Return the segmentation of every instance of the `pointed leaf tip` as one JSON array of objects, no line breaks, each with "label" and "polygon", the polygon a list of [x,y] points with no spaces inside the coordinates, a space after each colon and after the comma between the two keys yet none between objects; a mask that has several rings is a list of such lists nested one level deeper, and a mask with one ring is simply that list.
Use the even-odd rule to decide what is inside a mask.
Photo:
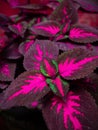
[{"label": "pointed leaf tip", "polygon": [[58,61],[59,73],[63,78],[72,80],[74,79],[78,79],[86,77],[88,75],[94,71],[98,65],[98,55],[96,55],[84,49],[80,48],[78,48],[71,50],[67,51],[60,56],[59,55]]},{"label": "pointed leaf tip", "polygon": [[94,130],[98,129],[98,109],[92,96],[87,92],[83,90],[79,91],[78,90],[76,91],[70,91],[65,98],[65,100],[62,100],[61,98],[54,96],[51,100],[44,104],[44,106],[42,110],[44,118],[47,124],[49,129],[52,130],[85,130]]},{"label": "pointed leaf tip", "polygon": [[57,58],[57,57],[59,53],[59,49],[57,45],[55,44],[56,43],[49,40],[36,40],[32,46],[30,48],[26,54],[24,58],[24,63],[23,63],[26,70],[32,70],[30,69],[35,70],[40,70],[40,66],[41,66],[43,60],[49,58],[47,59],[52,59],[52,60]]},{"label": "pointed leaf tip", "polygon": [[84,43],[91,43],[97,41],[98,41],[98,30],[92,27],[85,25],[81,25],[83,24],[79,25],[76,25],[71,28],[69,35],[69,39],[70,39],[75,42]]},{"label": "pointed leaf tip", "polygon": [[48,93],[50,89],[47,86],[47,84],[43,75],[38,72],[30,71],[26,71],[28,72],[25,72],[18,76],[5,91],[4,96],[5,94],[3,101],[2,99],[1,108],[6,109],[7,109],[14,106],[21,106],[32,107],[32,102],[37,101],[43,97]]}]

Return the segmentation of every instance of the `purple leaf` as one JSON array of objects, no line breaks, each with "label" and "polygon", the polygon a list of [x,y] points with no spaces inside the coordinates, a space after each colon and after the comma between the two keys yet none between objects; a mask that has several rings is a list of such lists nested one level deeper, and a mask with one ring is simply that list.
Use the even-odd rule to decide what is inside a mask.
[{"label": "purple leaf", "polygon": [[77,44],[73,43],[74,42],[56,42],[56,44],[57,44],[59,49],[63,51],[71,50],[75,48],[81,48],[86,49],[86,46],[82,44],[83,45],[79,44],[81,45]]},{"label": "purple leaf", "polygon": [[49,130],[97,130],[98,128],[98,108],[92,96],[87,92],[83,90],[84,91],[75,91],[77,92],[70,91],[67,95],[65,99],[63,101],[62,99],[55,96],[49,101],[46,102],[43,107],[42,110],[44,118],[48,126]]},{"label": "purple leaf", "polygon": [[98,12],[98,1],[96,0],[72,0],[80,4],[80,6],[84,9],[88,11],[94,12]]},{"label": "purple leaf", "polygon": [[48,87],[44,77],[40,72],[30,71],[26,71],[28,72],[25,72],[18,76],[10,85],[6,90],[4,94],[4,98],[1,104],[1,108],[6,109],[7,109],[14,106],[23,106],[32,107],[34,102],[37,101],[46,95],[49,91],[50,90],[49,87]]},{"label": "purple leaf", "polygon": [[24,59],[24,63],[23,63],[26,70],[39,70],[40,68],[41,62],[42,64],[43,59],[48,58],[48,59],[52,59],[52,60],[57,58],[59,51],[58,46],[54,44],[56,43],[54,42],[52,42],[48,40],[36,40],[34,44],[33,44],[25,55]]},{"label": "purple leaf", "polygon": [[88,51],[85,49],[80,48],[76,48],[76,49],[71,50],[64,52],[66,53],[61,54],[61,55],[58,59],[58,66],[59,70],[58,70],[60,75],[64,78],[67,79],[78,79],[86,77],[88,75],[94,71],[98,65],[98,54],[97,56],[94,54],[90,53],[90,51]]},{"label": "purple leaf", "polygon": [[84,79],[84,85],[86,83],[87,86],[85,86],[89,89],[90,87],[92,91],[93,89],[94,93],[97,93],[98,91],[98,74],[94,73],[91,73],[88,77]]},{"label": "purple leaf", "polygon": [[48,37],[52,37],[56,35],[60,30],[60,26],[57,22],[53,21],[46,21],[44,22],[43,22],[33,25],[31,29],[34,34],[35,32],[35,34],[44,36]]},{"label": "purple leaf", "polygon": [[34,42],[34,40],[28,40],[26,41],[21,43],[19,47],[19,51],[22,55],[26,55],[25,54],[30,48]]},{"label": "purple leaf", "polygon": [[85,25],[81,25],[83,24],[79,25],[74,25],[71,29],[69,35],[69,39],[70,39],[75,42],[86,43],[91,43],[97,41],[98,41],[98,30],[92,27]]},{"label": "purple leaf", "polygon": [[19,36],[23,37],[25,32],[27,28],[27,23],[23,21],[23,22],[11,25],[8,26],[10,30],[18,35],[21,35]]},{"label": "purple leaf", "polygon": [[12,81],[14,78],[15,73],[16,65],[15,63],[9,63],[6,61],[2,61],[1,59],[0,64],[0,80],[3,81]]},{"label": "purple leaf", "polygon": [[62,24],[68,23],[72,23],[72,24],[77,22],[77,12],[72,1],[67,0],[63,0],[60,4],[53,12],[49,17],[50,21],[51,20],[57,21]]},{"label": "purple leaf", "polygon": [[8,28],[4,27],[10,23],[11,25],[12,22],[10,18],[10,17],[7,16],[2,13],[0,13],[0,26],[6,29]]},{"label": "purple leaf", "polygon": [[4,89],[8,87],[8,84],[4,82],[1,82],[0,80],[0,89]]},{"label": "purple leaf", "polygon": [[22,55],[20,54],[18,49],[19,45],[18,43],[12,43],[5,51],[6,58],[9,59],[16,59],[21,58]]}]

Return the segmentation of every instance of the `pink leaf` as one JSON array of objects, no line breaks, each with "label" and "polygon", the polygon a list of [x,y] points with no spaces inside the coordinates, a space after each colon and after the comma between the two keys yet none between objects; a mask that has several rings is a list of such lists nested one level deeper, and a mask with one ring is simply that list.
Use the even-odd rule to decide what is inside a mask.
[{"label": "pink leaf", "polygon": [[49,93],[49,88],[48,88],[46,83],[45,80],[44,76],[38,72],[30,71],[26,71],[28,72],[25,72],[18,76],[11,84],[6,90],[4,94],[5,94],[4,98],[1,104],[2,104],[1,107],[5,109],[8,108],[15,106],[28,106],[26,107],[30,106],[31,107],[33,102],[36,101],[37,101],[43,97],[47,94],[48,91]]},{"label": "pink leaf", "polygon": [[34,40],[28,40],[26,41],[21,43],[19,47],[19,52],[24,55],[25,55],[25,54],[30,48],[34,42]]},{"label": "pink leaf", "polygon": [[48,40],[36,40],[34,44],[33,44],[25,55],[24,60],[24,66],[26,70],[31,70],[31,69],[35,70],[39,70],[40,68],[41,62],[42,64],[43,59],[49,58],[50,59],[56,59],[58,55],[59,51],[58,47],[57,46],[56,44],[55,46],[55,42],[52,42]]},{"label": "pink leaf", "polygon": [[44,76],[51,77],[51,78],[56,76],[56,74],[58,71],[58,66],[55,60],[43,59],[42,63],[40,67],[41,73],[43,73]]},{"label": "pink leaf", "polygon": [[69,89],[69,85],[66,81],[62,80],[59,76],[57,77],[56,78],[51,80],[52,84],[55,86],[56,90],[55,94],[58,95],[58,96],[64,98],[62,97],[66,96],[67,93]]},{"label": "pink leaf", "polygon": [[95,55],[88,51],[84,49],[80,48],[75,48],[77,49],[70,50],[61,55],[58,60],[59,73],[63,78],[68,79],[78,79],[83,78],[88,75],[94,71],[98,65],[98,55]]},{"label": "pink leaf", "polygon": [[79,25],[75,25],[71,28],[69,36],[70,39],[75,42],[86,43],[91,43],[97,41],[98,41],[98,30],[92,27],[85,25],[81,25],[83,24]]},{"label": "pink leaf", "polygon": [[0,61],[0,80],[3,81],[12,81],[14,78],[15,73],[16,65],[15,63],[9,63],[6,61]]},{"label": "pink leaf", "polygon": [[19,36],[23,37],[25,32],[27,28],[27,23],[25,22],[20,22],[22,23],[12,24],[14,25],[9,25],[9,28],[10,30],[18,35],[21,35]]},{"label": "pink leaf", "polygon": [[98,129],[98,110],[97,105],[96,105],[94,100],[91,95],[87,92],[83,90],[84,91],[75,91],[77,92],[70,91],[67,95],[65,99],[63,100],[55,96],[50,100],[52,101],[47,101],[47,103],[45,103],[42,110],[44,118],[47,124],[49,129],[52,130],[91,130],[89,129],[94,130]]},{"label": "pink leaf", "polygon": [[60,30],[60,27],[58,23],[54,21],[47,21],[43,22],[36,24],[34,26],[33,25],[31,29],[34,34],[35,32],[35,34],[44,36],[51,37],[55,36]]}]

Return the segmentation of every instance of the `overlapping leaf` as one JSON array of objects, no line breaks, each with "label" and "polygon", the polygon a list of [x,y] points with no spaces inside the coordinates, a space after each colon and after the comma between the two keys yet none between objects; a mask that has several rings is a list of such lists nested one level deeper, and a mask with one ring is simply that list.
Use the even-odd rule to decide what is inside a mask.
[{"label": "overlapping leaf", "polygon": [[49,102],[48,100],[46,104],[45,102],[42,110],[44,118],[48,126],[49,130],[97,130],[98,128],[98,108],[92,96],[87,92],[83,90],[79,91],[70,91],[67,95],[65,99],[63,100],[59,98],[54,96]]},{"label": "overlapping leaf", "polygon": [[32,107],[30,106],[34,105],[35,101],[37,101],[43,97],[47,94],[47,91],[48,93],[50,89],[48,87],[44,77],[41,73],[33,71],[28,71],[23,73],[20,76],[15,79],[4,93],[4,95],[5,95],[3,100],[1,104],[0,103],[1,107],[1,108],[6,109],[7,109],[14,106],[27,106]]},{"label": "overlapping leaf", "polygon": [[19,47],[19,51],[22,55],[26,55],[24,54],[29,50],[31,46],[34,42],[34,40],[28,40],[26,41],[21,43]]},{"label": "overlapping leaf", "polygon": [[8,87],[8,84],[4,82],[1,82],[0,80],[0,89],[4,89]]},{"label": "overlapping leaf", "polygon": [[75,25],[71,28],[70,32],[69,37],[72,41],[76,42],[85,43],[89,43],[90,42],[91,43],[97,41],[98,41],[98,30],[92,27],[85,25]]},{"label": "overlapping leaf", "polygon": [[60,4],[49,17],[50,20],[54,20],[57,21],[62,24],[63,22],[63,24],[66,23],[72,23],[72,24],[77,22],[77,14],[76,10],[72,1],[68,0],[63,0]]},{"label": "overlapping leaf", "polygon": [[27,28],[27,23],[25,22],[20,22],[22,23],[12,24],[14,25],[9,25],[9,28],[10,30],[18,35],[21,35],[19,36],[23,37],[25,32]]},{"label": "overlapping leaf", "polygon": [[77,49],[70,50],[62,54],[58,59],[58,63],[59,73],[63,78],[68,79],[78,79],[86,77],[88,75],[94,71],[94,68],[95,70],[97,66],[98,68],[98,55],[93,54],[88,51],[85,49],[79,48],[75,48]]},{"label": "overlapping leaf", "polygon": [[43,73],[43,75],[48,77],[55,78],[56,74],[58,71],[58,66],[56,61],[54,60],[47,59],[43,59],[42,63],[40,67],[41,73]]},{"label": "overlapping leaf", "polygon": [[56,45],[52,42],[48,40],[36,40],[34,44],[33,44],[25,55],[24,60],[24,66],[26,70],[39,70],[40,68],[41,63],[43,59],[47,58],[52,59],[52,60],[57,58],[59,51],[58,46]]},{"label": "overlapping leaf", "polygon": [[75,1],[80,4],[80,6],[84,9],[88,11],[97,12],[98,12],[98,1],[96,0],[72,0]]},{"label": "overlapping leaf", "polygon": [[7,59],[16,59],[21,58],[22,55],[20,53],[18,49],[19,45],[18,43],[12,43],[8,48],[4,50],[5,55]]},{"label": "overlapping leaf", "polygon": [[34,34],[35,32],[35,34],[44,36],[51,37],[55,36],[60,30],[60,26],[57,22],[53,21],[44,21],[46,22],[41,22],[32,26],[31,30],[32,30]]},{"label": "overlapping leaf", "polygon": [[98,90],[98,74],[94,73],[90,74],[85,80],[86,83],[88,83],[88,86],[92,87],[95,92],[95,94]]},{"label": "overlapping leaf", "polygon": [[47,77],[46,81],[52,92],[57,95],[61,97],[64,97],[68,91],[69,89],[69,84],[63,80],[58,76],[57,77],[58,71],[58,66],[56,61],[55,60],[51,60],[51,61],[48,59],[49,60],[45,59],[44,59],[41,65],[40,69],[42,74]]},{"label": "overlapping leaf", "polygon": [[16,65],[15,63],[9,63],[6,61],[0,61],[0,80],[3,81],[12,81],[14,78],[15,73]]},{"label": "overlapping leaf", "polygon": [[56,42],[56,44],[57,44],[59,49],[63,51],[71,50],[75,48],[81,48],[86,49],[86,46],[82,44],[76,44],[72,42]]},{"label": "overlapping leaf", "polygon": [[49,85],[49,86],[54,93],[58,96],[64,98],[66,95],[69,89],[69,85],[66,81],[62,80],[59,76],[57,77],[56,78],[51,80],[49,79],[46,80]]},{"label": "overlapping leaf", "polygon": [[[7,30],[6,25],[8,25],[8,24],[13,22],[11,20],[8,16],[4,15],[1,11],[0,13],[0,27],[6,28]],[[2,4],[1,3],[1,5],[2,5]]]}]

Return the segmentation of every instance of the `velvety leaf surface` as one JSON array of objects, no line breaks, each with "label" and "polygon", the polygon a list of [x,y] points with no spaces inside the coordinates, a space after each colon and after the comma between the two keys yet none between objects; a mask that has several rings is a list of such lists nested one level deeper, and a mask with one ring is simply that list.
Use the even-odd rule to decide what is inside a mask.
[{"label": "velvety leaf surface", "polygon": [[46,122],[48,126],[49,130],[97,130],[98,128],[98,108],[96,104],[95,105],[95,100],[93,98],[88,92],[84,91],[69,91],[65,99],[63,100],[55,96],[49,101],[46,102],[48,103],[44,103],[44,105],[42,109],[43,115]]},{"label": "velvety leaf surface", "polygon": [[84,9],[88,11],[97,12],[98,12],[98,1],[96,0],[72,0],[75,1],[80,4],[80,6]]},{"label": "velvety leaf surface", "polygon": [[75,42],[86,43],[91,43],[97,41],[98,41],[98,30],[92,27],[85,25],[74,25],[71,29],[69,35],[69,39],[70,39]]},{"label": "velvety leaf surface", "polygon": [[66,23],[76,23],[77,21],[77,13],[75,7],[72,5],[74,5],[72,1],[68,0],[63,0],[60,4],[53,12],[49,17],[50,20],[54,20],[57,21],[62,24],[63,22],[63,24]]},{"label": "velvety leaf surface", "polygon": [[1,82],[0,80],[0,89],[4,89],[8,87],[8,84],[4,82]]},{"label": "velvety leaf surface", "polygon": [[71,50],[67,51],[59,56],[58,61],[58,66],[59,70],[58,70],[60,75],[64,78],[67,79],[78,79],[86,77],[88,75],[94,71],[94,68],[95,70],[97,66],[98,68],[98,55],[93,54],[89,51],[88,51],[85,49],[79,48],[78,48]]},{"label": "velvety leaf surface", "polygon": [[91,73],[88,77],[84,79],[84,84],[86,84],[86,86],[84,87],[88,88],[88,91],[89,89],[91,93],[92,91],[95,96],[97,94],[98,96],[98,74],[94,73]]},{"label": "velvety leaf surface", "polygon": [[33,44],[25,55],[24,59],[24,63],[23,63],[26,70],[39,70],[40,68],[41,62],[42,64],[43,59],[47,58],[52,59],[52,60],[57,58],[59,51],[58,46],[54,44],[56,42],[52,42],[48,40],[36,40],[34,44]]},{"label": "velvety leaf surface", "polygon": [[22,23],[12,24],[14,25],[9,25],[9,28],[10,30],[18,35],[21,35],[19,36],[23,37],[25,32],[27,28],[27,23],[25,22],[20,22]]},{"label": "velvety leaf surface", "polygon": [[18,49],[19,45],[18,43],[13,43],[5,50],[4,51],[5,54],[7,59],[16,59],[21,58],[22,55],[20,53]]},{"label": "velvety leaf surface", "polygon": [[28,40],[24,42],[19,45],[19,51],[22,55],[26,55],[24,54],[29,50],[31,46],[34,42],[34,40]]},{"label": "velvety leaf surface", "polygon": [[0,80],[3,81],[12,81],[14,78],[16,66],[16,63],[10,63],[6,61],[2,61],[1,59],[0,64]]},{"label": "velvety leaf surface", "polygon": [[57,22],[53,21],[46,21],[44,22],[42,22],[34,25],[34,27],[33,25],[31,29],[33,32],[34,33],[38,35],[47,36],[48,37],[52,37],[56,35],[60,30],[60,26]]},{"label": "velvety leaf surface", "polygon": [[56,42],[56,44],[57,44],[59,49],[63,51],[71,50],[75,48],[81,48],[86,49],[86,46],[82,44],[76,44],[72,42],[66,42],[68,41],[64,42]]},{"label": "velvety leaf surface", "polygon": [[52,1],[48,1],[50,2],[46,5],[49,7],[53,9],[54,11],[56,8],[59,4],[60,3],[56,0],[57,1],[54,0]]},{"label": "velvety leaf surface", "polygon": [[12,82],[8,88],[4,93],[4,98],[1,103],[0,106],[2,107],[0,108],[7,109],[14,106],[26,106],[33,107],[34,104],[35,106],[35,102],[36,104],[38,100],[45,96],[50,89],[47,86],[47,84],[44,77],[41,73],[33,71],[29,71],[25,72],[20,75]]}]

